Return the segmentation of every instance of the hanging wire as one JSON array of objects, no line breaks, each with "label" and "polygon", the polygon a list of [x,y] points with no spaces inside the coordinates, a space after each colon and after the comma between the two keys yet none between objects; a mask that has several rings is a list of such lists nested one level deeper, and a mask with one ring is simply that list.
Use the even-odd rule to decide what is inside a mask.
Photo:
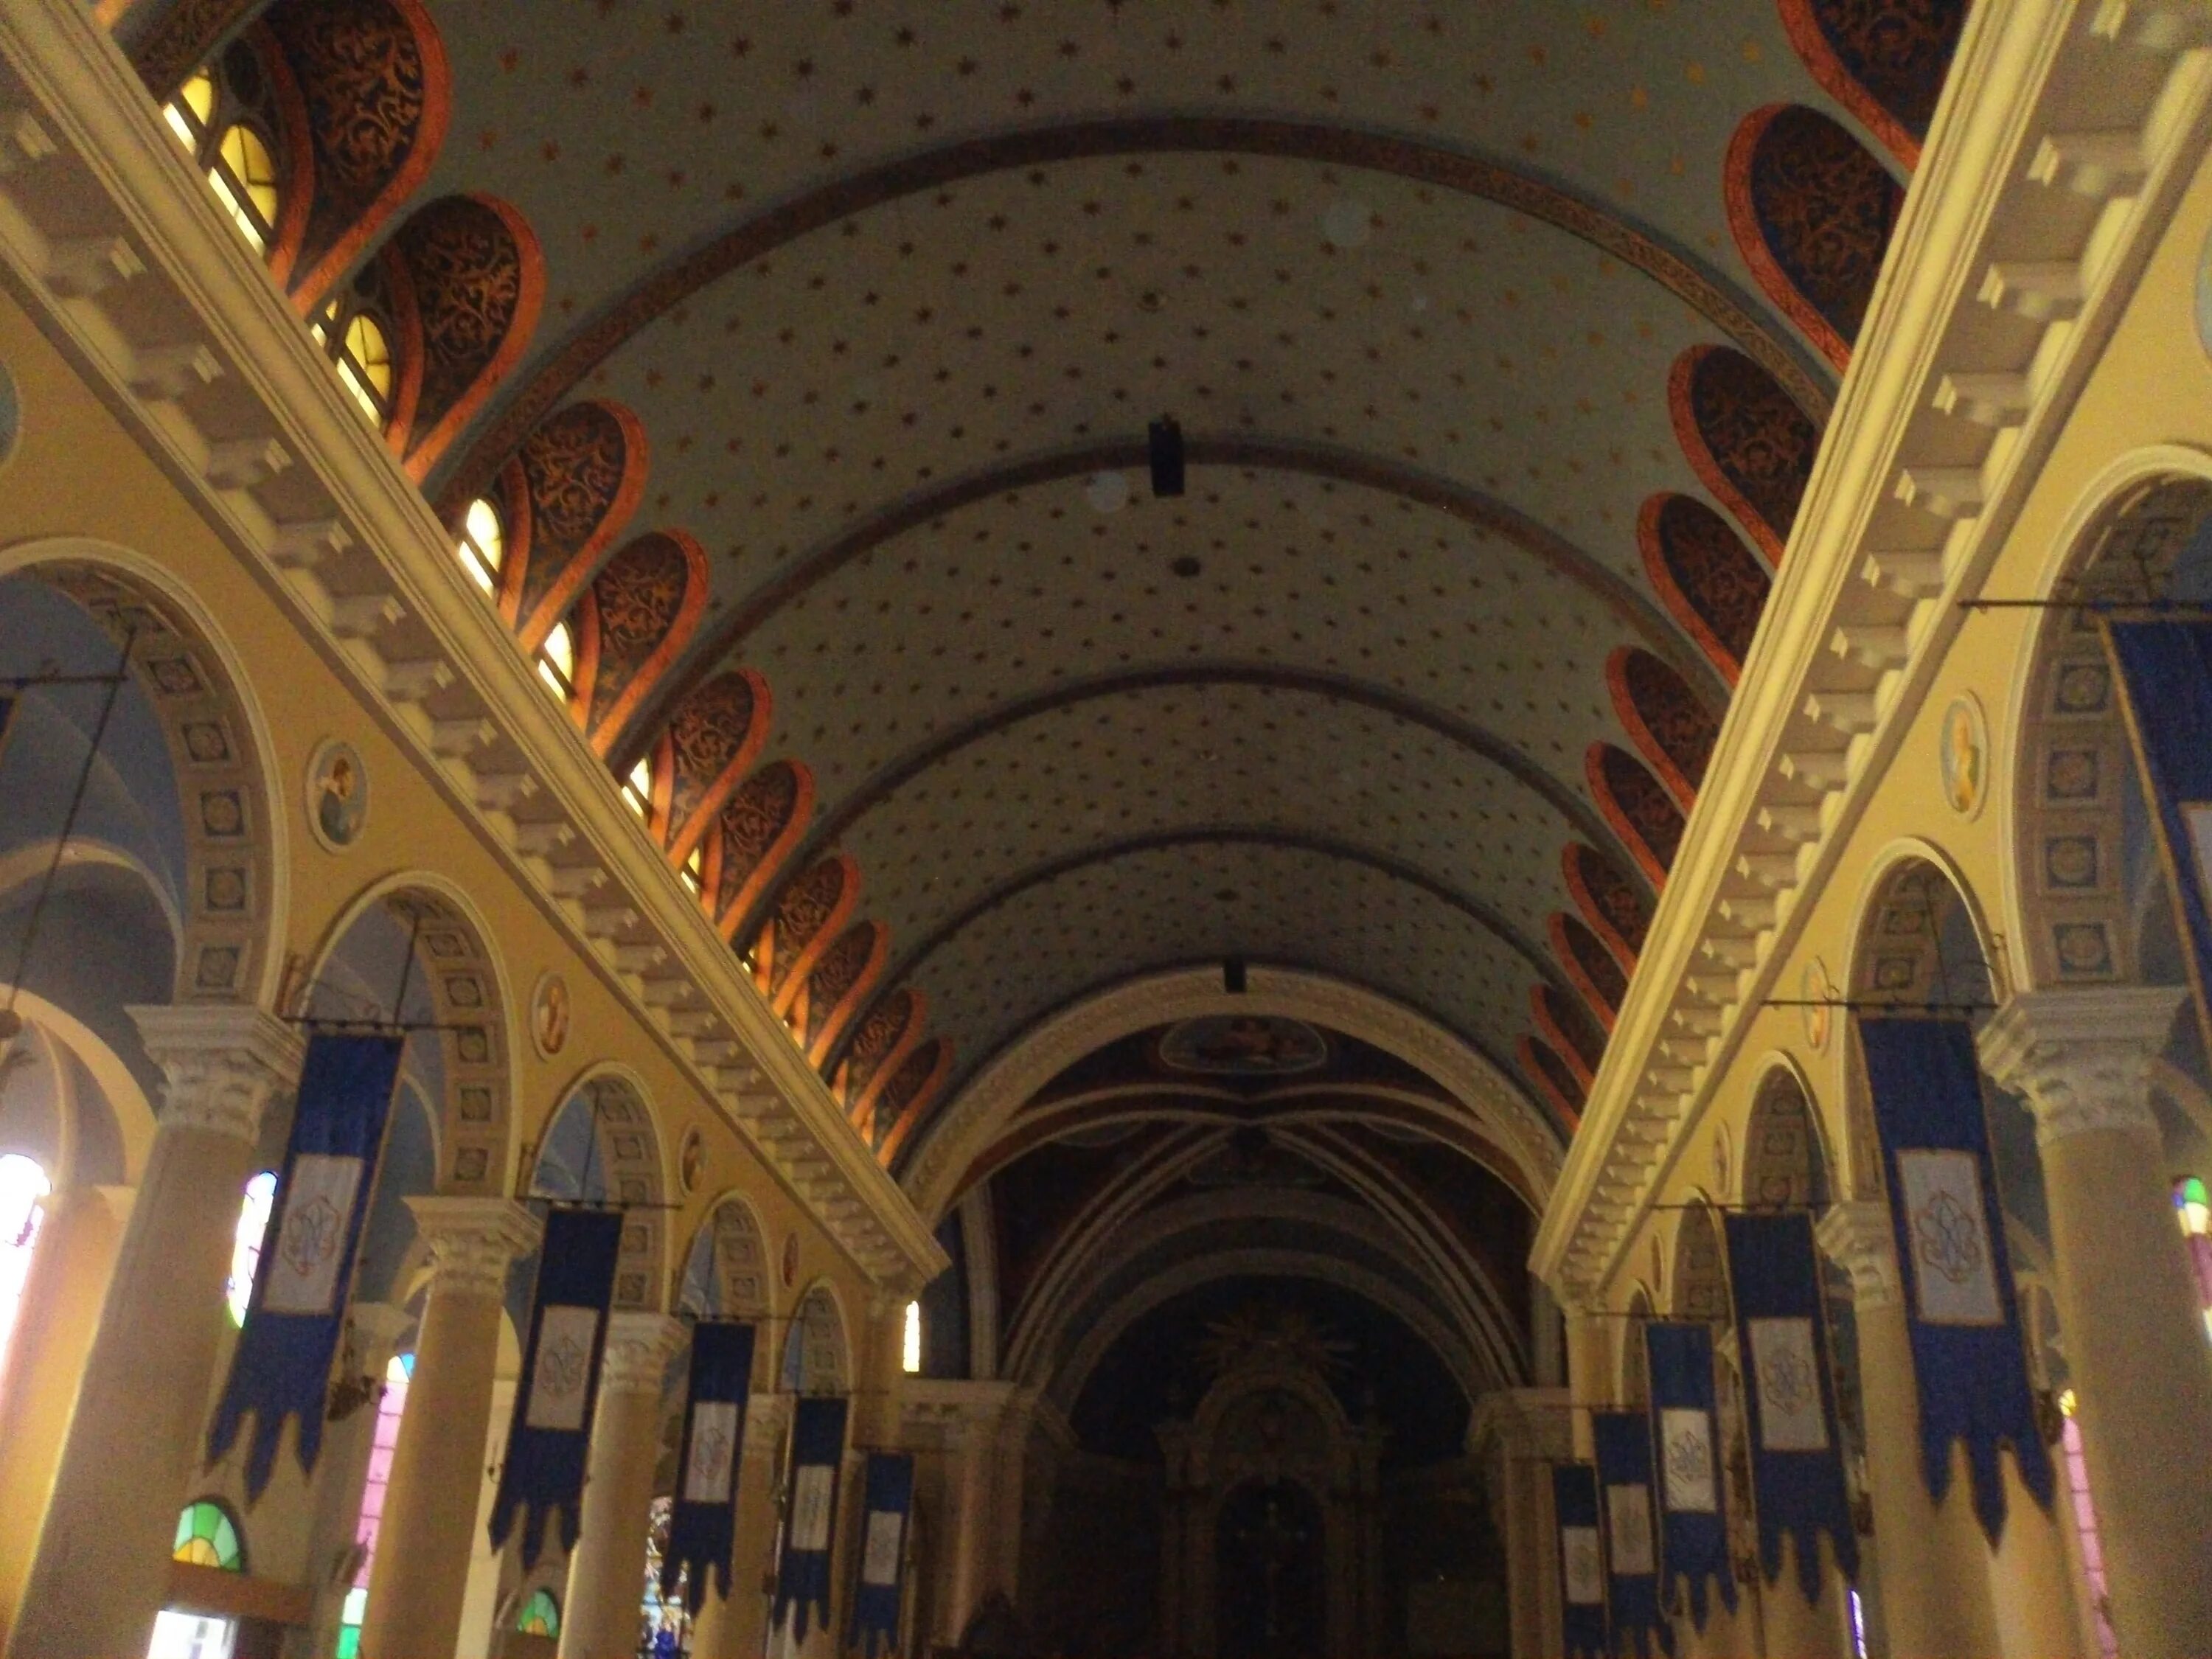
[{"label": "hanging wire", "polygon": [[[48,904],[65,851],[81,813],[104,738],[125,680],[138,632],[134,627],[125,635],[115,671],[103,678],[106,689],[58,835],[55,841],[24,928],[3,1010],[0,1010],[0,1040],[12,1044],[22,1024],[15,1010],[22,983],[34,952]],[[83,683],[100,683],[91,677],[84,677]]]}]

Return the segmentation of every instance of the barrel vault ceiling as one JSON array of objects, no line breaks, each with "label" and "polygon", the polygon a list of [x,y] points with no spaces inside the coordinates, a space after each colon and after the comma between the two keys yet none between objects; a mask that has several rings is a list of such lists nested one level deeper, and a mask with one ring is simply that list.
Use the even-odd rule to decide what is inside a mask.
[{"label": "barrel vault ceiling", "polygon": [[[1707,506],[1750,547],[1759,537],[1685,436],[1680,365],[1700,347],[1741,353],[1816,429],[1835,393],[1838,356],[1747,252],[1730,211],[1731,147],[1756,111],[1796,105],[1831,118],[1900,187],[1911,176],[1891,133],[1802,50],[1811,0],[782,0],[773,5],[424,0],[450,74],[450,121],[417,198],[496,197],[528,223],[544,266],[535,330],[423,481],[430,500],[456,516],[550,414],[586,398],[626,406],[648,440],[649,471],[629,531],[684,531],[706,551],[708,599],[696,630],[609,753],[620,770],[700,683],[733,664],[765,678],[774,712],[760,763],[800,762],[816,790],[803,836],[752,902],[740,945],[801,870],[848,854],[889,945],[861,1012],[915,988],[952,1054],[940,1101],[1041,1019],[1086,994],[1164,967],[1235,956],[1334,975],[1406,1004],[1478,1047],[1567,1133],[1609,1012],[1560,928],[1591,908],[1563,873],[1571,845],[1591,848],[1647,911],[1670,848],[1639,850],[1592,756],[1650,757],[1608,666],[1632,648],[1673,669],[1698,724],[1724,711],[1730,673],[1649,573],[1647,503],[1669,494]],[[1146,422],[1166,416],[1186,434],[1188,492],[1155,500],[1146,475]],[[1940,37],[1961,7],[1885,7]]]}]

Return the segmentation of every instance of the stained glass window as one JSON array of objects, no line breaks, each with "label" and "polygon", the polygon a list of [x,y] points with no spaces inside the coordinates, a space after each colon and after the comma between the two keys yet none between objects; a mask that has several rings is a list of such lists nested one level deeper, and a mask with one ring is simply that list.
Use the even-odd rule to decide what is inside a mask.
[{"label": "stained glass window", "polygon": [[394,375],[388,330],[372,308],[355,297],[342,295],[332,298],[311,325],[311,335],[330,359],[342,384],[372,425],[381,431],[389,417]]},{"label": "stained glass window", "polygon": [[917,1300],[909,1302],[905,1308],[902,1348],[902,1360],[903,1371],[909,1375],[918,1375],[922,1369],[923,1350],[923,1328],[921,1303]]},{"label": "stained glass window", "polygon": [[665,1496],[654,1498],[649,1514],[646,1568],[641,1611],[640,1655],[659,1656],[680,1654],[689,1648],[690,1632],[685,1599],[688,1570],[679,1570],[674,1593],[664,1599],[659,1580],[672,1517],[672,1500]]},{"label": "stained glass window", "polygon": [[242,1327],[268,1225],[271,1217],[277,1176],[273,1170],[264,1170],[253,1176],[247,1184],[234,1236],[233,1260],[226,1290],[227,1306],[234,1327]]},{"label": "stained glass window", "polygon": [[245,1571],[243,1546],[235,1523],[224,1506],[213,1499],[200,1499],[187,1504],[179,1515],[173,1547],[173,1559],[192,1564],[216,1567],[228,1571]]},{"label": "stained glass window", "polygon": [[2084,1571],[2091,1595],[2100,1651],[2105,1659],[2114,1659],[2118,1653],[2117,1638],[2109,1616],[2109,1591],[2098,1522],[2090,1492],[2082,1439],[2076,1416],[2077,1397],[2071,1388],[2061,1391],[2058,1401],[2063,1418],[2062,1446],[2068,1493],[2072,1504]]},{"label": "stained glass window", "polygon": [[488,499],[479,498],[470,504],[464,519],[461,535],[455,550],[465,573],[487,595],[495,592],[503,564],[505,547],[503,526],[497,510]]},{"label": "stained glass window", "polygon": [[9,1347],[45,1210],[44,1201],[51,1192],[51,1181],[36,1160],[21,1154],[0,1155],[0,1376],[4,1376]]},{"label": "stained glass window", "polygon": [[550,1589],[541,1587],[532,1592],[523,1603],[517,1618],[516,1629],[522,1633],[553,1638],[558,1636],[560,1629],[560,1612],[557,1601]]},{"label": "stained glass window", "polygon": [[337,1659],[354,1659],[358,1652],[374,1553],[414,1364],[413,1354],[396,1356],[387,1364],[383,1394],[379,1401],[369,1462],[356,1533],[358,1563],[341,1610],[341,1623],[337,1650]]},{"label": "stained glass window", "polygon": [[2212,1336],[2212,1198],[2203,1178],[2192,1176],[2176,1181],[2173,1192],[2177,1217],[2185,1238],[2196,1278],[2199,1304],[2203,1312],[2209,1336]]},{"label": "stained glass window", "polygon": [[250,53],[227,54],[221,70],[204,69],[190,77],[163,110],[165,122],[204,173],[210,188],[232,222],[257,253],[266,253],[279,212],[281,180],[270,142],[258,121],[246,118],[259,76]]},{"label": "stained glass window", "polygon": [[575,658],[573,630],[567,622],[557,623],[546,636],[537,654],[538,671],[542,680],[558,699],[565,702],[572,697],[574,691]]},{"label": "stained glass window", "polygon": [[649,757],[640,759],[634,766],[620,788],[625,801],[641,818],[649,817],[653,781],[652,761]]}]

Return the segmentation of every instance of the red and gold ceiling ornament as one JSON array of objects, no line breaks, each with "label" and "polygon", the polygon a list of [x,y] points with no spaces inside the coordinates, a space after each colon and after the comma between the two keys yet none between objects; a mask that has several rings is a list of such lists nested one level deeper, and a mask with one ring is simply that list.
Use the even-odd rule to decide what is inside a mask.
[{"label": "red and gold ceiling ornament", "polygon": [[724,939],[729,942],[766,887],[775,879],[805,832],[816,794],[812,773],[803,763],[785,758],[758,769],[725,802],[711,841],[706,892],[712,895],[711,910]]},{"label": "red and gold ceiling ornament", "polygon": [[1601,742],[1591,744],[1584,757],[1587,781],[1601,813],[1656,885],[1663,885],[1686,828],[1684,815],[1665,787],[1638,760],[1614,744]]},{"label": "red and gold ceiling ornament", "polygon": [[665,842],[672,862],[681,865],[707,833],[721,808],[754,765],[768,738],[773,702],[767,680],[754,670],[739,668],[724,671],[686,695],[672,711],[664,738],[668,791]]},{"label": "red and gold ceiling ornament", "polygon": [[887,1082],[876,1100],[872,1135],[878,1164],[890,1169],[950,1076],[954,1052],[949,1039],[935,1036],[912,1051]]},{"label": "red and gold ceiling ornament", "polygon": [[649,532],[624,544],[592,580],[574,611],[576,661],[574,704],[593,750],[605,758],[616,745],[628,723],[662,680],[691,637],[706,607],[708,580],[707,555],[694,538],[681,531]]},{"label": "red and gold ceiling ornament", "polygon": [[1869,0],[1778,0],[1778,10],[1793,46],[1816,81],[1871,132],[1908,168],[1917,167],[1948,67],[1965,25],[1969,0],[1909,0],[1909,3],[1869,3]]},{"label": "red and gold ceiling ornament", "polygon": [[1520,1039],[1517,1055],[1525,1075],[1534,1085],[1534,1092],[1549,1104],[1570,1138],[1578,1127],[1586,1091],[1566,1061],[1547,1043],[1538,1038],[1525,1036]]},{"label": "red and gold ceiling ornament", "polygon": [[821,956],[807,978],[799,998],[793,1004],[793,1028],[810,1065],[823,1067],[836,1041],[871,993],[888,959],[890,937],[888,929],[875,921],[864,921],[846,930]]},{"label": "red and gold ceiling ornament", "polygon": [[775,913],[757,938],[751,955],[758,982],[775,1014],[785,1016],[817,960],[855,911],[861,883],[858,866],[848,855],[833,854],[808,867],[783,890]]},{"label": "red and gold ceiling ornament", "polygon": [[1718,514],[1692,496],[1662,492],[1650,498],[1640,511],[1638,529],[1638,544],[1647,576],[1665,608],[1733,688],[1740,678],[1771,586],[1771,573]]},{"label": "red and gold ceiling ornament", "polygon": [[1627,975],[1590,928],[1575,918],[1556,912],[1548,919],[1550,940],[1563,972],[1585,1000],[1601,1027],[1610,1033],[1626,989]]},{"label": "red and gold ceiling ornament", "polygon": [[[643,494],[649,451],[642,425],[629,410],[614,403],[595,400],[568,405],[536,428],[501,474],[496,495],[507,544],[499,603],[526,653],[535,652],[556,624],[566,617],[616,545]],[[443,504],[449,520],[457,523],[469,504],[464,500]]]},{"label": "red and gold ceiling ornament", "polygon": [[1771,564],[1779,564],[1809,476],[1820,439],[1820,428],[1763,368],[1741,354],[1724,347],[1701,345],[1690,348],[1675,362],[1669,377],[1668,402],[1674,428],[1693,473],[1736,518]]},{"label": "red and gold ceiling ornament", "polygon": [[1602,1034],[1592,1029],[1589,1013],[1549,986],[1540,985],[1530,988],[1531,1018],[1537,1036],[1558,1053],[1573,1072],[1585,1091],[1591,1085],[1606,1046]]},{"label": "red and gold ceiling ornament", "polygon": [[832,1088],[846,1104],[853,1124],[864,1139],[872,1140],[876,1102],[908,1054],[922,1041],[926,1026],[927,999],[924,992],[903,986],[878,1001],[860,1023],[843,1054],[833,1068]]},{"label": "red and gold ceiling ornament", "polygon": [[1837,121],[1800,105],[1775,104],[1755,111],[1740,125],[1723,166],[1724,200],[1734,239],[1760,288],[1839,371],[1847,367],[1903,203],[1904,191],[1882,163]]},{"label": "red and gold ceiling ornament", "polygon": [[1607,665],[1607,687],[1614,710],[1640,755],[1665,786],[1686,815],[1692,805],[1718,735],[1719,720],[1679,674],[1660,659],[1638,647],[1620,647],[1610,654]]},{"label": "red and gold ceiling ornament", "polygon": [[1588,926],[1614,958],[1623,973],[1632,973],[1645,939],[1650,918],[1649,905],[1642,888],[1609,858],[1584,843],[1573,842],[1563,849],[1562,867],[1565,883]]}]

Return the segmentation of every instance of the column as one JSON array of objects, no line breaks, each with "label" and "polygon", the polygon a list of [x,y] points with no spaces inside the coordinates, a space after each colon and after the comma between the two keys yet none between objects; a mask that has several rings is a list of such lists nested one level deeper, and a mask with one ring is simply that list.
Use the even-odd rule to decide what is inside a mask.
[{"label": "column", "polygon": [[481,1484],[480,1473],[498,1357],[504,1291],[509,1265],[538,1244],[543,1227],[524,1206],[503,1199],[422,1196],[406,1200],[431,1254],[431,1281],[416,1341],[416,1360],[375,1551],[360,1651],[365,1659],[421,1659],[456,1651]]},{"label": "column", "polygon": [[2054,1254],[2054,1287],[2102,1536],[2119,1649],[2135,1659],[2212,1654],[2212,1574],[2203,1569],[2204,1540],[2212,1537],[2212,1484],[2194,1477],[2212,1440],[2212,1363],[2184,1243],[2176,1224],[2144,1071],[2163,1048],[2185,991],[2178,988],[2106,988],[2016,994],[1981,1033],[1982,1059],[1996,1080],[2023,1096],[2036,1118]]},{"label": "column", "polygon": [[1562,1641],[1556,1530],[1550,1491],[1550,1464],[1566,1456],[1570,1449],[1568,1394],[1565,1389],[1525,1389],[1496,1391],[1478,1401],[1470,1425],[1468,1446],[1480,1461],[1507,1561],[1512,1659],[1537,1659],[1560,1651]]},{"label": "column", "polygon": [[8,1375],[0,1382],[0,1513],[11,1520],[0,1532],[0,1651],[3,1651],[36,1544],[79,1382],[125,1233],[136,1188],[85,1185],[56,1193],[47,1199],[8,1357]]},{"label": "column", "polygon": [[1916,1376],[1897,1266],[1891,1217],[1887,1202],[1862,1200],[1832,1205],[1817,1229],[1821,1248],[1851,1276],[1859,1349],[1859,1377],[1867,1448],[1869,1485],[1880,1553],[1881,1594],[1891,1651],[1895,1659],[1946,1659],[1948,1655],[2001,1653],[1987,1578],[1990,1556],[1972,1510],[1962,1449],[1954,1460],[1952,1486],[1943,1505],[1932,1502],[1923,1471]]},{"label": "column", "polygon": [[636,1651],[640,1636],[640,1605],[647,1556],[647,1530],[659,1455],[662,1401],[669,1360],[685,1340],[685,1328],[679,1319],[655,1312],[622,1311],[610,1316],[590,1441],[578,1541],[571,1557],[559,1641],[562,1659],[623,1659]]},{"label": "column", "polygon": [[130,1011],[164,1080],[161,1113],[138,1196],[133,1205],[55,1471],[52,1493],[12,1634],[12,1651],[67,1659],[143,1654],[165,1596],[176,1516],[199,1461],[236,1221],[268,1100],[295,1083],[304,1049],[297,1030],[254,1007],[222,1004],[138,1008]]},{"label": "column", "polygon": [[[330,1567],[346,1555],[355,1540],[379,1411],[378,1400],[369,1399],[341,1420],[325,1425],[315,1474],[310,1541],[306,1552],[315,1600],[307,1626],[288,1631],[287,1651],[310,1659],[334,1651],[345,1600],[352,1584],[332,1577]],[[343,1352],[348,1376],[370,1376],[380,1383],[411,1322],[404,1309],[380,1303],[359,1303],[348,1310],[349,1336]]]},{"label": "column", "polygon": [[764,1644],[780,1512],[776,1485],[792,1413],[791,1395],[758,1391],[750,1396],[736,1489],[736,1512],[730,1595],[726,1601],[716,1595],[710,1578],[694,1634],[692,1659],[757,1659]]}]

